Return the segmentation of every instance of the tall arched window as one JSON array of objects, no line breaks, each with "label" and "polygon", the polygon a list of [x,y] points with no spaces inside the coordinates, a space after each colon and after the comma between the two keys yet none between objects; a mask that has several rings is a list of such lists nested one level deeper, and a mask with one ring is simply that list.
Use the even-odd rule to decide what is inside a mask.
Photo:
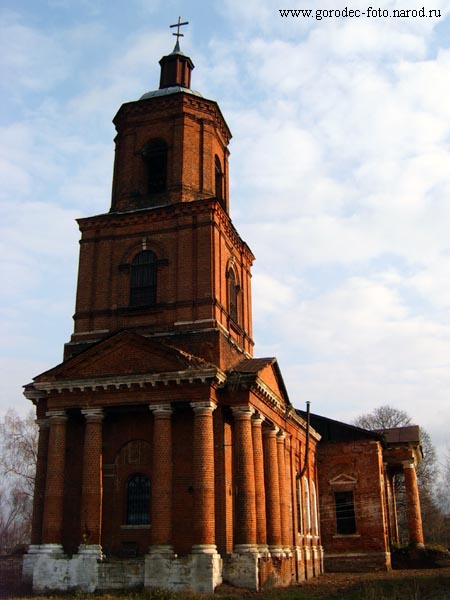
[{"label": "tall arched window", "polygon": [[306,477],[304,477],[303,482],[304,495],[305,515],[305,533],[310,535],[311,531],[311,511],[310,498],[309,485],[308,481]]},{"label": "tall arched window", "polygon": [[311,481],[311,499],[312,521],[312,533],[317,536],[319,532],[318,519],[318,512],[317,497],[315,485],[314,481]]},{"label": "tall arched window", "polygon": [[163,139],[155,139],[148,142],[144,147],[142,151],[142,156],[146,164],[147,176],[147,189],[148,193],[161,193],[167,190],[167,146]]},{"label": "tall arched window", "polygon": [[297,526],[298,532],[299,534],[303,534],[303,517],[302,498],[301,479],[297,477],[297,486],[296,484],[297,490],[297,520],[298,528]]},{"label": "tall arched window", "polygon": [[237,323],[238,321],[238,303],[239,287],[237,283],[235,274],[233,269],[229,269],[228,274],[228,307],[230,318]]},{"label": "tall arched window", "polygon": [[128,479],[127,486],[127,503],[126,524],[131,525],[146,525],[150,523],[150,481],[145,475],[139,474],[134,474]]},{"label": "tall arched window", "polygon": [[156,304],[157,280],[157,260],[154,252],[146,250],[139,253],[135,256],[131,264],[130,281],[130,306],[147,306]]},{"label": "tall arched window", "polygon": [[223,174],[221,164],[219,159],[217,155],[215,157],[215,195],[218,201],[223,204],[223,199],[224,195],[223,190]]}]

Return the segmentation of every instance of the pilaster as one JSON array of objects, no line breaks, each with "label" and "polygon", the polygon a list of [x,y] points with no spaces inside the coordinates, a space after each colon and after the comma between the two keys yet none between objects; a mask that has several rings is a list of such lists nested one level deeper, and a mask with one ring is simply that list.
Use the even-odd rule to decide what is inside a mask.
[{"label": "pilaster", "polygon": [[50,424],[45,491],[45,501],[43,515],[41,552],[51,554],[62,554],[62,536],[65,462],[67,417],[64,411],[51,410],[46,413]]},{"label": "pilaster", "polygon": [[191,406],[194,411],[193,469],[194,497],[193,526],[193,539],[192,554],[217,554],[215,539],[215,521],[214,458],[213,413],[216,407],[215,403],[211,401],[205,402],[192,402]]},{"label": "pilaster", "polygon": [[44,507],[45,490],[46,484],[46,471],[49,439],[50,427],[49,419],[37,419],[36,422],[39,429],[39,433],[34,491],[33,502],[32,531],[31,529],[31,547],[38,546],[42,543],[42,531]]},{"label": "pilaster", "polygon": [[85,419],[83,454],[82,488],[81,501],[81,543],[79,549],[79,554],[101,557],[102,499],[102,430],[103,410],[99,408],[86,408],[81,411]]},{"label": "pilaster", "polygon": [[152,497],[151,510],[151,521],[152,525],[150,554],[173,555],[172,538],[172,480],[173,474],[172,451],[172,424],[171,419],[173,411],[171,405],[167,404],[154,405],[148,406],[154,416],[153,437]]},{"label": "pilaster", "polygon": [[418,548],[424,547],[424,538],[423,534],[421,513],[420,506],[420,501],[415,466],[413,462],[405,462],[403,465],[403,469],[405,480],[406,501],[407,509],[409,539],[410,545],[414,546]]},{"label": "pilaster", "polygon": [[256,519],[256,539],[259,551],[261,555],[268,555],[266,516],[266,500],[264,470],[264,456],[262,434],[262,424],[265,418],[259,413],[255,413],[252,418],[252,428],[253,450],[254,465],[255,485],[256,495],[255,499]]},{"label": "pilaster", "polygon": [[238,406],[232,408],[234,420],[235,436],[236,474],[236,486],[237,490],[236,505],[236,536],[235,551],[239,553],[250,552],[258,553],[256,542],[256,519],[255,496],[255,480],[251,417],[255,410],[249,406]]},{"label": "pilaster", "polygon": [[280,557],[284,554],[282,550],[281,529],[280,496],[277,443],[277,436],[278,428],[265,428],[263,431],[263,443],[264,455],[266,499],[267,529],[267,540],[271,554],[275,557]]},{"label": "pilaster", "polygon": [[288,490],[286,478],[285,440],[286,438],[286,433],[280,430],[277,435],[276,439],[277,443],[278,467],[279,481],[280,511],[281,535],[281,543],[284,551],[290,551],[289,527],[288,516],[288,501],[287,496]]}]

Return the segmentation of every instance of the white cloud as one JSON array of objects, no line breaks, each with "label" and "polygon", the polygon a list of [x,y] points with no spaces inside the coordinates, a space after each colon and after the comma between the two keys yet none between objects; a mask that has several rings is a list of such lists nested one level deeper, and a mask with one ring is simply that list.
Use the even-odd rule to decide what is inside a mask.
[{"label": "white cloud", "polygon": [[[279,1],[221,2],[221,18],[201,31],[204,46],[194,47],[194,35],[184,41],[196,65],[192,87],[217,100],[235,136],[231,149],[231,211],[236,226],[256,254],[253,284],[256,354],[278,355],[292,400],[299,406],[308,398],[316,411],[345,421],[386,402],[406,410],[442,443],[448,411],[450,336],[448,310],[450,302],[448,224],[450,220],[450,85],[449,74],[450,52],[433,19],[313,20],[279,18]],[[62,343],[68,339],[74,296],[78,231],[73,221],[76,216],[109,210],[114,129],[110,122],[120,104],[158,86],[158,59],[171,48],[170,31],[156,31],[155,21],[164,17],[162,5],[135,0],[126,16],[136,27],[120,39],[113,32],[112,13],[104,2],[94,3],[95,16],[89,20],[86,6],[60,26],[32,26],[16,13],[6,14],[6,46],[2,56],[5,88],[15,115],[2,123],[0,163],[3,197],[0,239],[9,255],[2,276],[8,283],[0,318],[13,355],[4,368],[9,386],[2,394],[3,402],[17,397],[15,389],[60,358]],[[69,15],[70,3],[52,0],[54,10]],[[153,14],[147,28],[141,20],[145,10]],[[327,1],[327,7],[342,8],[342,1]],[[445,0],[434,0],[433,7],[446,9]],[[383,6],[404,8],[400,2],[383,2]],[[321,3],[311,0],[310,5],[318,9]]]}]

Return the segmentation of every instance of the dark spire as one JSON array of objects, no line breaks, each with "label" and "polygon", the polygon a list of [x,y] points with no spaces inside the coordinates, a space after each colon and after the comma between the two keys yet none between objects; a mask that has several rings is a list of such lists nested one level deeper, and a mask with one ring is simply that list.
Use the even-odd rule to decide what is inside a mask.
[{"label": "dark spire", "polygon": [[184,55],[180,48],[179,38],[185,36],[180,31],[180,27],[189,23],[187,22],[181,22],[180,16],[177,23],[169,26],[172,27],[177,27],[177,32],[172,34],[178,38],[171,54],[162,57],[159,63],[161,66],[160,89],[178,86],[184,87],[189,89],[191,80],[191,71],[195,68],[189,56]]}]

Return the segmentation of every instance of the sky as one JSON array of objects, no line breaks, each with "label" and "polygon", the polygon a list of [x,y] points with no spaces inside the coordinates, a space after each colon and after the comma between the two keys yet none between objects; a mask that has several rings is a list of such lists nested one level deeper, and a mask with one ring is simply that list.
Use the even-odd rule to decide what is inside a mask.
[{"label": "sky", "polygon": [[[70,339],[73,323],[79,234],[75,219],[109,211],[115,132],[112,120],[120,106],[159,86],[159,59],[172,50],[175,40],[169,27],[179,16],[188,21],[180,47],[195,63],[191,88],[218,102],[233,134],[230,162],[230,210],[233,223],[256,256],[252,279],[255,356],[277,356],[293,405],[302,409],[309,400],[313,412],[346,422],[385,403],[405,411],[428,432],[440,452],[450,443],[450,36],[450,8],[447,0],[378,1],[370,11],[367,0],[299,0],[294,4],[271,0],[2,0],[0,11],[0,171],[1,341],[0,416],[10,407],[25,415],[31,405],[22,395],[22,385],[62,360],[63,344]],[[394,10],[422,9],[427,16],[393,17]],[[311,16],[280,16],[282,8],[312,10]],[[341,16],[345,7],[361,12],[360,17]]]}]

